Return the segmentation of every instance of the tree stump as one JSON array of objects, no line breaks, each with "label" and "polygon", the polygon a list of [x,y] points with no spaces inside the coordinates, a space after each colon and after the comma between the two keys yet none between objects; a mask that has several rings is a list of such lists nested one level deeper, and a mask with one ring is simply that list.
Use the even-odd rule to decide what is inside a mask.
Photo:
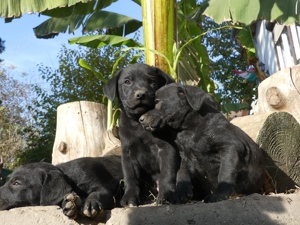
[{"label": "tree stump", "polygon": [[93,102],[85,101],[80,101],[78,102],[71,102],[59,106],[57,110],[57,121],[56,134],[52,156],[52,163],[55,164],[61,163],[81,157],[97,157],[106,154],[112,149],[118,148],[120,145],[120,141],[110,132],[106,131],[107,110],[105,105]]},{"label": "tree stump", "polygon": [[263,124],[261,129],[257,138],[257,142],[264,151],[267,169],[270,175],[273,180],[277,192],[284,192],[290,189],[295,189],[295,185],[300,186],[300,125],[297,121],[291,114],[284,112],[277,112],[269,115]]}]

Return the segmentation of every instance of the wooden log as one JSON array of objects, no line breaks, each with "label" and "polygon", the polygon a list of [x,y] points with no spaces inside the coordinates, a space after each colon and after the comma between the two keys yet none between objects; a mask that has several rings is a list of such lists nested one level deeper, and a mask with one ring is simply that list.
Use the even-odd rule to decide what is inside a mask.
[{"label": "wooden log", "polygon": [[57,164],[81,157],[88,157],[86,156],[94,157],[101,156],[108,153],[110,149],[118,148],[120,145],[120,141],[111,134],[111,132],[107,132],[106,128],[107,114],[106,106],[98,103],[86,101],[80,101],[76,102],[71,102],[59,106],[57,110],[57,122],[55,142],[54,143],[52,157],[52,163]]},{"label": "wooden log", "polygon": [[279,192],[284,192],[290,189],[295,189],[296,186],[300,186],[300,125],[297,121],[291,114],[284,112],[279,112],[269,115],[267,118],[259,132],[259,134],[257,138],[257,142],[263,150],[265,155],[265,160],[268,171],[274,183],[275,189]]},{"label": "wooden log", "polygon": [[300,109],[299,111],[300,103],[300,64],[295,66],[279,71],[266,79],[259,85],[258,90],[258,100],[257,105],[253,107],[254,115],[269,113],[278,112],[278,111],[287,112],[293,115],[300,124]]},{"label": "wooden log", "polygon": [[269,114],[267,113],[259,115],[251,115],[243,117],[237,117],[230,122],[239,127],[253,139],[261,148],[264,152],[266,165],[271,178],[272,186],[275,187],[275,191],[279,193],[284,192],[290,189],[294,189],[295,185],[300,187],[300,125],[291,114],[284,112],[277,112]]}]

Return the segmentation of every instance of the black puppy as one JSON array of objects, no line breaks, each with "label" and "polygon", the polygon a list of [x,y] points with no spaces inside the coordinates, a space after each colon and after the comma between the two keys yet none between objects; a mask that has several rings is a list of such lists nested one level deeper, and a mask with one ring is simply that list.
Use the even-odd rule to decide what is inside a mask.
[{"label": "black puppy", "polygon": [[155,109],[144,114],[140,119],[141,124],[148,130],[153,131],[164,128],[169,127],[177,131],[177,136],[175,141],[179,148],[183,158],[181,167],[179,173],[183,174],[179,181],[187,182],[189,179],[184,171],[188,171],[192,177],[195,176],[202,182],[199,186],[206,192],[205,202],[216,202],[221,200],[228,199],[230,195],[237,194],[248,194],[260,191],[265,177],[265,173],[264,162],[262,152],[254,141],[240,129],[232,124],[220,113],[216,109],[211,97],[203,91],[197,87],[174,84],[170,84],[161,88],[156,92]]},{"label": "black puppy", "polygon": [[13,208],[27,206],[50,205],[58,205],[62,207],[64,214],[71,218],[75,218],[77,214],[77,207],[81,214],[90,217],[96,216],[100,211],[113,209],[122,196],[119,190],[122,177],[121,159],[120,156],[109,156],[94,158],[86,157],[77,159],[55,166],[49,163],[42,162],[27,164],[16,169],[8,178],[8,180],[4,186],[0,188],[0,210],[5,210]]},{"label": "black puppy", "polygon": [[176,184],[176,171],[178,170],[180,157],[174,147],[167,142],[155,137],[149,132],[145,131],[138,120],[141,115],[154,108],[155,92],[161,87],[174,81],[171,77],[159,69],[145,64],[134,64],[118,71],[107,83],[103,89],[104,92],[110,100],[118,99],[122,111],[119,124],[119,133],[122,149],[122,165],[125,183],[125,192],[120,205],[127,206],[137,206],[140,202],[141,185],[147,183],[151,186],[158,181],[158,186],[159,192],[157,198],[157,203],[162,203],[166,201],[172,202]]}]

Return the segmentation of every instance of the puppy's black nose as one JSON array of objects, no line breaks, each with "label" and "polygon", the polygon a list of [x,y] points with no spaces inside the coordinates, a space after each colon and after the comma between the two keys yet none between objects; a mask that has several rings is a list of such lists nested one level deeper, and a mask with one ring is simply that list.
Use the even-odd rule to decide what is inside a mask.
[{"label": "puppy's black nose", "polygon": [[138,91],[135,93],[136,99],[141,100],[145,98],[145,92],[143,91]]}]

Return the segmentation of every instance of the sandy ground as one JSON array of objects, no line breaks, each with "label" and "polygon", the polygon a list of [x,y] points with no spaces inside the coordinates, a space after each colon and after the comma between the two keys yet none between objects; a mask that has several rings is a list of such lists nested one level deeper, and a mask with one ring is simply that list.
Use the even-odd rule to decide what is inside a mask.
[{"label": "sandy ground", "polygon": [[212,203],[208,204],[200,202],[180,205],[171,205],[155,206],[154,204],[137,207],[127,208],[117,208],[106,212],[100,217],[93,220],[81,218],[74,220],[69,219],[63,215],[61,209],[56,206],[49,206],[27,207],[12,209],[8,211],[0,211],[0,225],[32,225],[36,224],[51,225],[66,225],[89,224],[94,225],[98,224],[117,225],[124,225],[128,224],[133,225],[166,225],[215,224],[246,225],[251,224],[260,225],[264,224],[277,225],[287,224],[288,225],[296,225],[300,224],[300,194],[294,193],[292,194],[277,194],[267,196],[256,194],[216,203]]}]

